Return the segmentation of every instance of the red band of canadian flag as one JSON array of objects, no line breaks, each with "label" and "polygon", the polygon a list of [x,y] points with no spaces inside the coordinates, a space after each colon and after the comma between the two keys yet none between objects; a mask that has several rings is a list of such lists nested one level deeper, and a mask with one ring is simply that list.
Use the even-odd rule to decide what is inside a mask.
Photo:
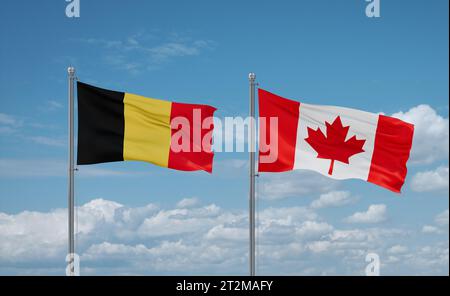
[{"label": "red band of canadian flag", "polygon": [[[353,109],[331,106],[321,106],[302,103],[284,98],[263,90],[258,89],[260,118],[265,119],[276,117],[278,121],[278,130],[265,129],[260,135],[259,143],[267,143],[269,149],[260,149],[258,171],[263,172],[280,172],[298,169],[306,169],[313,170],[335,179],[343,179],[358,178],[379,185],[395,192],[400,192],[405,180],[407,172],[406,164],[409,157],[413,138],[414,126],[395,118]],[[268,155],[273,154],[276,149],[275,161],[267,162]],[[271,144],[270,140],[273,132],[277,132],[277,141]]]}]

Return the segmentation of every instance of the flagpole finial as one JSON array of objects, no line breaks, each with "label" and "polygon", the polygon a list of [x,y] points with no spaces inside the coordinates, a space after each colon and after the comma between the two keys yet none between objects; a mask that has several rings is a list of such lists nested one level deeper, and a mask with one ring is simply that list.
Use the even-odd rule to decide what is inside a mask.
[{"label": "flagpole finial", "polygon": [[256,78],[256,74],[252,72],[250,74],[249,72],[248,78],[249,76],[249,80],[255,80]]},{"label": "flagpole finial", "polygon": [[71,66],[69,66],[67,70],[69,75],[73,75],[75,72],[75,68]]}]

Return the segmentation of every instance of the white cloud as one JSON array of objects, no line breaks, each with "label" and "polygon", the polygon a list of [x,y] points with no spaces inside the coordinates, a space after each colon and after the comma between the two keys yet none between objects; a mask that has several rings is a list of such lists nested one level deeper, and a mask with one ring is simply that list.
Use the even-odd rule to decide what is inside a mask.
[{"label": "white cloud", "polygon": [[0,113],[0,124],[2,125],[13,126],[17,126],[21,124],[19,120],[14,116],[8,114],[2,113]]},{"label": "white cloud", "polygon": [[449,224],[449,211],[448,209],[444,211],[436,216],[435,220],[436,224],[440,225],[441,226],[448,226]]},{"label": "white cloud", "polygon": [[441,234],[448,233],[449,217],[449,213],[448,209],[436,215],[434,220],[435,224],[436,225],[424,225],[422,228],[422,233],[427,234]]},{"label": "white cloud", "polygon": [[191,38],[172,35],[169,38],[163,39],[153,34],[147,34],[140,32],[122,40],[108,40],[95,38],[81,39],[76,40],[89,45],[93,45],[101,47],[104,53],[103,60],[108,64],[123,70],[128,71],[133,74],[137,74],[147,70],[151,70],[156,68],[162,64],[169,62],[174,59],[190,56],[197,56],[206,50],[213,48],[213,42],[209,40],[194,40]]},{"label": "white cloud", "polygon": [[415,253],[404,256],[404,260],[409,260],[409,264],[410,268],[418,270],[417,275],[427,275],[430,273],[424,270],[429,270],[431,267],[435,269],[446,268],[447,270],[442,274],[446,274],[448,277],[449,250],[448,243],[448,238],[446,242],[440,242],[435,244],[427,245],[418,249]]},{"label": "white cloud", "polygon": [[320,195],[320,197],[312,202],[311,205],[312,208],[316,209],[332,207],[338,207],[347,205],[353,203],[357,200],[355,197],[352,197],[350,192],[346,191],[331,191],[331,192]]},{"label": "white cloud", "polygon": [[15,117],[15,116],[3,113],[0,113],[0,134],[11,134],[16,132],[18,128],[22,125],[22,121]]},{"label": "white cloud", "polygon": [[297,235],[301,238],[320,238],[325,235],[331,233],[333,229],[333,226],[325,222],[308,221],[304,221],[300,226],[296,228],[296,235]]},{"label": "white cloud", "polygon": [[261,175],[259,180],[260,186],[260,197],[265,200],[278,200],[290,197],[295,197],[310,196],[319,193],[329,192],[337,187],[337,182],[314,172],[298,170],[296,171],[288,172],[279,174]]},{"label": "white cloud", "polygon": [[314,241],[312,242],[307,244],[307,248],[314,253],[323,253],[329,251],[330,247],[332,247],[332,243],[328,241]]},{"label": "white cloud", "polygon": [[[234,242],[233,227],[230,223],[238,223],[246,216],[223,211],[215,205],[208,205],[190,209],[176,209],[162,210],[151,204],[141,208],[128,208],[118,203],[101,199],[96,199],[77,208],[76,212],[78,217],[77,252],[81,255],[82,265],[86,273],[96,269],[96,272],[141,273],[148,272],[150,265],[153,272],[162,273],[169,271],[173,273],[204,272],[204,267],[219,261],[222,267],[217,273],[227,270],[227,265],[240,266],[245,256],[245,242],[227,247],[219,245],[214,241]],[[38,262],[42,265],[60,263],[62,273],[64,269],[64,256],[67,244],[67,210],[57,209],[47,213],[25,212],[15,215],[0,213],[0,265],[4,266],[22,262]],[[117,269],[102,270],[103,262],[118,265]],[[123,265],[129,269],[125,272],[119,268]],[[209,238],[205,241],[202,237]]]},{"label": "white cloud", "polygon": [[407,252],[408,250],[409,249],[405,246],[401,245],[395,245],[393,246],[387,250],[387,253],[390,254],[402,254]]},{"label": "white cloud", "polygon": [[226,226],[222,224],[215,226],[209,230],[205,236],[207,240],[215,240],[234,241],[238,241],[244,243],[247,239],[248,241],[249,232],[247,228],[239,227]]},{"label": "white cloud", "polygon": [[430,225],[424,225],[422,229],[423,234],[424,233],[431,234],[441,234],[442,232],[438,227]]},{"label": "white cloud", "polygon": [[415,126],[413,145],[411,155],[411,163],[428,164],[440,159],[447,159],[449,152],[449,119],[438,115],[434,109],[428,105],[423,104],[412,108],[406,112],[399,112],[392,115],[392,116],[414,124]]},{"label": "white cloud", "polygon": [[92,215],[96,217],[96,219],[100,219],[106,222],[113,222],[115,217],[116,210],[124,206],[116,202],[105,200],[100,198],[91,201],[83,205],[81,209],[82,213],[83,214],[87,213],[92,216]]},{"label": "white cloud", "polygon": [[194,197],[192,198],[185,198],[181,200],[177,203],[177,208],[190,208],[195,206],[199,204],[199,199]]},{"label": "white cloud", "polygon": [[[14,260],[19,262],[33,260],[53,259],[64,258],[67,244],[67,211],[62,209],[57,209],[47,213],[25,211],[15,215],[11,215],[0,213],[0,261],[10,262]],[[77,212],[79,219],[78,232],[82,234],[88,234],[105,223],[112,222],[115,210],[122,206],[117,203],[100,199],[96,199],[78,208]]]},{"label": "white cloud", "polygon": [[[119,203],[102,199],[95,199],[77,208],[77,251],[81,257],[81,271],[83,275],[114,274],[224,274],[247,275],[248,249],[248,223],[246,211],[235,211],[225,210],[215,205],[198,204],[189,208],[174,208],[162,209],[152,204],[140,207],[127,207]],[[261,209],[258,216],[257,245],[258,273],[263,274],[344,274],[362,275],[366,264],[365,255],[369,252],[378,252],[382,258],[391,258],[383,261],[382,274],[448,274],[448,241],[419,246],[404,241],[412,236],[407,229],[384,228],[352,229],[338,229],[323,220],[308,207],[295,207]],[[65,264],[64,258],[67,251],[67,209],[56,209],[46,212],[23,212],[15,214],[0,213],[0,274],[64,274]]]},{"label": "white cloud", "polygon": [[413,177],[411,182],[411,186],[414,191],[419,192],[423,192],[444,190],[448,190],[449,186],[449,168],[442,166],[434,170],[421,172],[416,173]]},{"label": "white cloud", "polygon": [[357,229],[352,229],[354,230],[335,230],[330,236],[331,241],[338,242],[350,242],[348,241],[355,242],[359,242],[366,241],[368,238],[368,233],[365,232]]},{"label": "white cloud", "polygon": [[383,222],[387,220],[387,209],[386,205],[382,204],[376,204],[374,205],[370,205],[367,211],[363,212],[357,212],[355,213],[351,216],[345,220],[349,223],[378,223]]},{"label": "white cloud", "polygon": [[193,233],[203,231],[211,227],[221,217],[217,217],[220,210],[220,208],[213,204],[202,208],[190,209],[175,209],[166,211],[162,210],[155,215],[144,219],[144,220],[137,230],[140,237],[161,237]]},{"label": "white cloud", "polygon": [[163,62],[173,57],[194,56],[199,55],[202,48],[208,47],[208,42],[202,40],[198,40],[193,42],[187,43],[179,41],[177,42],[169,42],[158,45],[154,47],[148,48],[147,49],[151,54],[155,62]]},{"label": "white cloud", "polygon": [[48,105],[53,109],[59,109],[64,107],[65,106],[61,103],[57,101],[53,100],[49,100],[48,102],[47,100]]},{"label": "white cloud", "polygon": [[[145,272],[148,274],[185,274],[204,274],[203,270],[209,266],[208,274],[233,274],[232,269],[235,266],[244,262],[243,252],[243,248],[224,248],[218,245],[202,243],[196,244],[192,244],[183,240],[177,240],[175,241],[163,241],[159,244],[154,246],[147,246],[143,244],[128,245],[124,244],[104,242],[90,246],[83,255],[83,260],[88,264],[94,266],[91,272],[95,274],[103,262],[109,262],[101,274],[141,274]],[[122,266],[126,268],[116,270],[117,266]]]},{"label": "white cloud", "polygon": [[54,100],[47,100],[40,109],[43,111],[50,112],[56,111],[63,108],[64,106],[61,102]]},{"label": "white cloud", "polygon": [[257,218],[262,221],[261,223],[271,225],[277,224],[278,225],[295,225],[301,222],[311,220],[315,220],[318,218],[317,214],[307,208],[303,207],[270,207],[265,209],[264,209],[257,213]]},{"label": "white cloud", "polygon": [[14,136],[15,139],[30,141],[34,143],[49,146],[61,147],[65,145],[66,138],[60,137],[57,138],[53,137],[39,136],[33,135],[27,135],[32,133],[34,129],[49,129],[53,130],[58,129],[58,126],[54,125],[31,122],[29,120],[25,120],[13,115],[2,113],[0,113],[0,134],[5,134]]}]

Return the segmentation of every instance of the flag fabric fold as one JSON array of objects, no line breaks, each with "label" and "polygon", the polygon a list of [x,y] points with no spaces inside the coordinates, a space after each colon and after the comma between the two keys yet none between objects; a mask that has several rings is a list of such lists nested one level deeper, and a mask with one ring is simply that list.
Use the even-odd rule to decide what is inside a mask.
[{"label": "flag fabric fold", "polygon": [[[283,98],[262,89],[258,89],[260,119],[268,122],[270,117],[278,118],[278,129],[274,131],[268,128],[264,132],[260,129],[259,141],[260,145],[258,171],[263,172],[280,172],[301,169],[312,170],[335,179],[361,179],[399,193],[404,183],[407,172],[406,164],[410,154],[414,130],[413,125],[392,117],[342,107],[311,105]],[[274,153],[278,156],[272,162],[264,161],[264,157]],[[269,143],[272,132],[278,132],[277,143]],[[261,150],[261,143],[267,143],[269,149]]]},{"label": "flag fabric fold", "polygon": [[216,109],[207,105],[179,103],[154,99],[128,93],[113,91],[100,88],[77,81],[78,105],[78,142],[77,165],[130,160],[144,161],[160,166],[178,170],[189,171],[203,170],[212,173],[213,155],[212,150],[213,116]]}]

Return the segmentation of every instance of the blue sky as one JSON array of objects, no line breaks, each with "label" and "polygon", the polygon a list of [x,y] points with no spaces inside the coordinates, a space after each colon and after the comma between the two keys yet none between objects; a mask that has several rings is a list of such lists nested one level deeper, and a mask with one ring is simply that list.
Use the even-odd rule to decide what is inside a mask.
[{"label": "blue sky", "polygon": [[[364,255],[371,250],[380,253],[384,274],[448,274],[448,72],[448,1],[381,1],[381,18],[371,20],[364,15],[366,1],[221,1],[134,1],[132,5],[110,0],[81,1],[81,18],[69,20],[64,13],[66,2],[59,1],[5,1],[0,12],[2,44],[0,48],[0,153],[0,274],[64,274],[65,235],[64,210],[66,206],[67,65],[75,65],[79,80],[107,88],[170,100],[210,104],[218,108],[216,117],[246,115],[248,111],[248,72],[254,71],[261,87],[286,97],[309,103],[343,106],[393,115],[416,124],[415,140],[404,193],[400,196],[371,184],[355,180],[332,182],[314,173],[300,172],[262,175],[258,181],[261,233],[258,271],[271,274],[362,274],[365,268]],[[80,167],[76,179],[76,197],[84,230],[78,236],[84,274],[170,274],[247,273],[246,223],[248,179],[245,153],[216,153],[213,174],[177,172],[141,163],[127,162]],[[132,222],[116,218],[126,209],[137,216]],[[172,249],[183,256],[176,260],[157,251]],[[360,212],[366,218],[356,222],[348,218]],[[45,250],[52,250],[46,259],[34,259]],[[212,255],[199,263],[195,258],[201,253]],[[61,233],[44,223],[53,219]],[[154,264],[137,264],[143,257]],[[159,235],[148,235],[148,231],[157,231],[166,230]],[[26,242],[35,242],[35,247],[28,247]]]}]

